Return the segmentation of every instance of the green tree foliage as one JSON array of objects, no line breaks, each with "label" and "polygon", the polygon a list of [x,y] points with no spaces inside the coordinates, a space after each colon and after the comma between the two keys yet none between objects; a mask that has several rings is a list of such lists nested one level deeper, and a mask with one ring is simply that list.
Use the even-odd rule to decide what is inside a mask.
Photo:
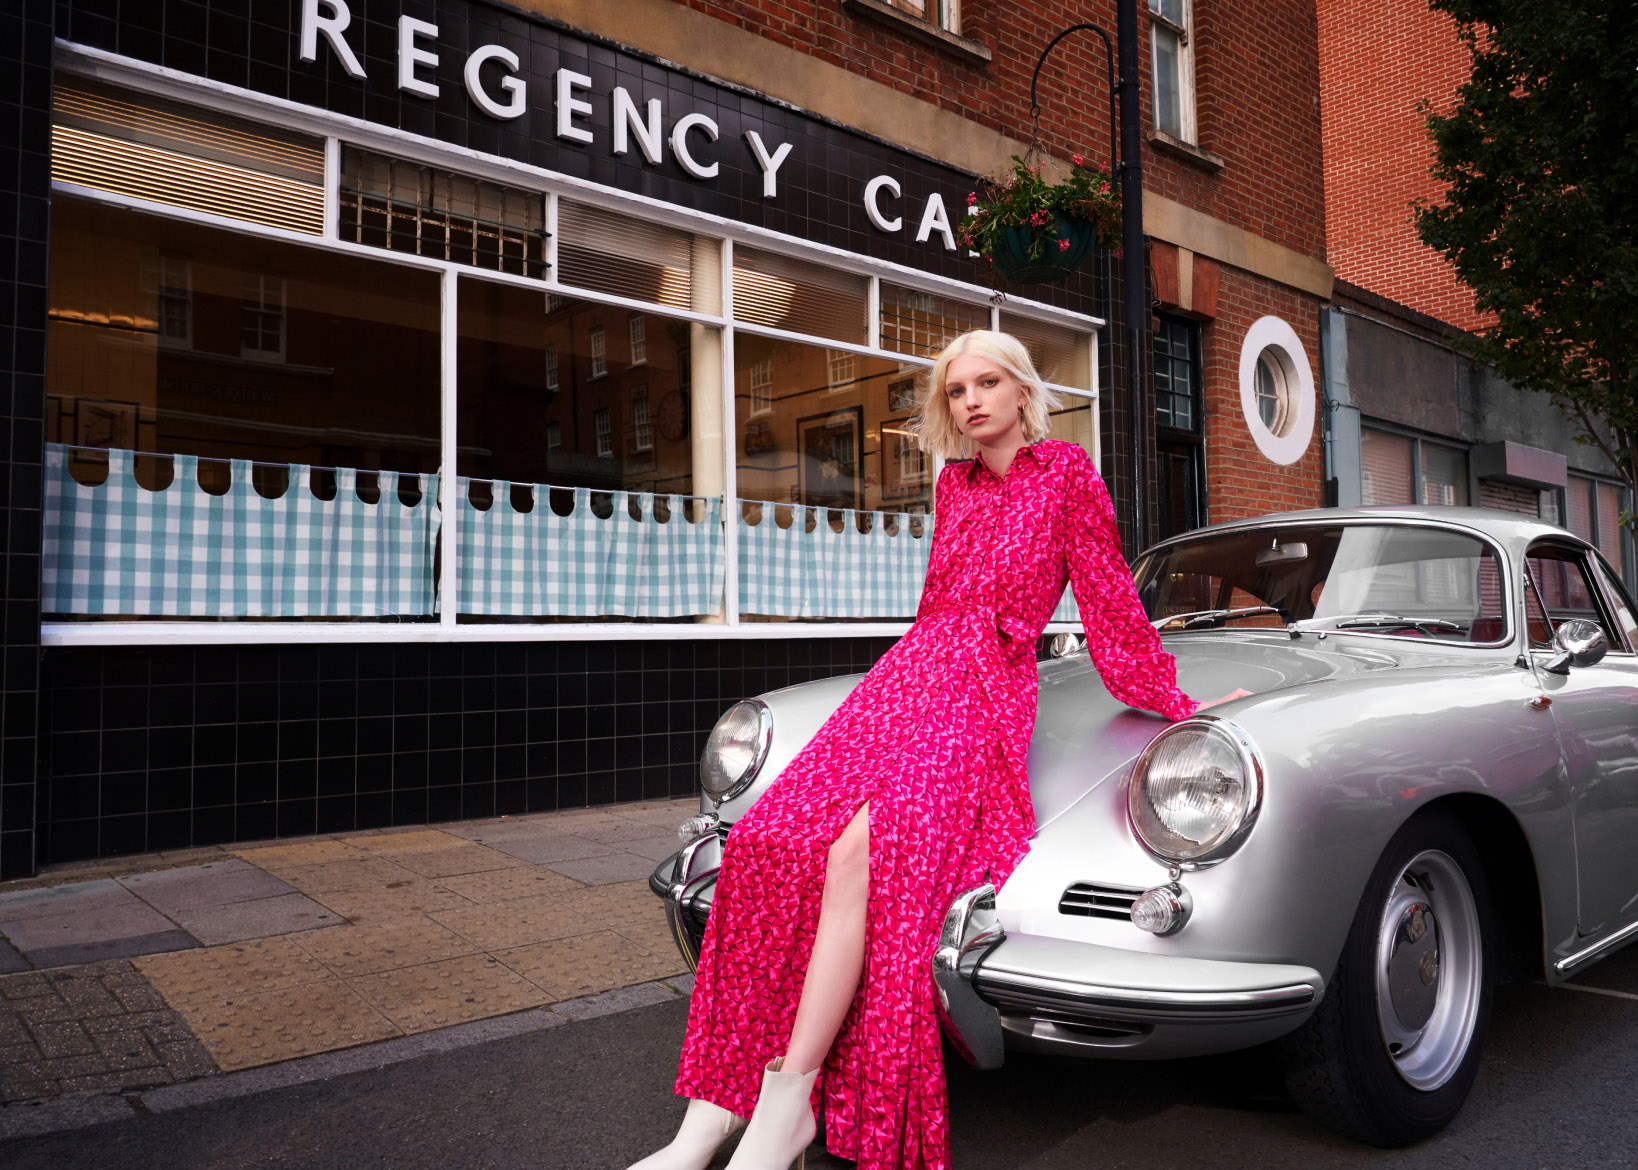
[{"label": "green tree foliage", "polygon": [[1462,347],[1514,384],[1550,394],[1577,425],[1577,441],[1597,446],[1618,465],[1631,490],[1638,494],[1638,123],[1638,4],[1631,0],[1430,0],[1430,7],[1454,17],[1473,67],[1448,117],[1424,111],[1435,150],[1434,176],[1448,187],[1442,203],[1420,202],[1413,213],[1421,240],[1447,258],[1494,325],[1463,339]]}]

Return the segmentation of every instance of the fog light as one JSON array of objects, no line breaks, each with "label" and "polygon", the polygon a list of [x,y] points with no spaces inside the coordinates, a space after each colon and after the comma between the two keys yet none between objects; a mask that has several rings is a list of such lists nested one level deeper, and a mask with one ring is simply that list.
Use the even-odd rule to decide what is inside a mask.
[{"label": "fog light", "polygon": [[719,823],[719,818],[713,814],[700,813],[691,817],[678,826],[677,834],[683,841],[690,841],[706,833],[716,831]]},{"label": "fog light", "polygon": [[1142,930],[1157,935],[1171,934],[1182,928],[1188,920],[1192,907],[1192,900],[1182,886],[1170,885],[1150,889],[1138,896],[1132,903],[1130,913],[1133,924]]}]

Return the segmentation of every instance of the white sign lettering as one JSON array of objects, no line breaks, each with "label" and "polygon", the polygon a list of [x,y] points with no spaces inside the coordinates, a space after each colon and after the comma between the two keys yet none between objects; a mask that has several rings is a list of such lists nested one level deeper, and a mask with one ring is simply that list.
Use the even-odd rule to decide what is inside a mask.
[{"label": "white sign lettering", "polygon": [[901,190],[899,183],[890,176],[881,175],[873,178],[867,183],[864,194],[864,205],[870,221],[881,231],[890,233],[899,231],[903,223],[902,217],[886,218],[878,203],[880,193],[885,187],[895,198],[900,196]]},{"label": "white sign lettering", "polygon": [[770,155],[759,133],[753,130],[747,130],[745,135],[754,156],[763,173],[763,198],[772,199],[777,196],[776,178],[778,170],[793,148],[793,143],[783,143]]},{"label": "white sign lettering", "polygon": [[917,243],[926,243],[935,229],[942,235],[945,251],[955,251],[956,245],[942,198],[939,193],[934,192],[929,198],[923,212],[915,238]]},{"label": "white sign lettering", "polygon": [[646,116],[640,116],[636,103],[624,87],[616,87],[612,94],[613,153],[618,156],[629,152],[629,137],[635,135],[640,150],[649,164],[659,164],[662,160],[662,107],[659,99],[649,99],[646,103]]},{"label": "white sign lettering", "polygon": [[589,89],[592,83],[590,77],[561,67],[556,74],[556,135],[560,138],[591,144],[594,140],[592,132],[573,123],[575,115],[589,115],[593,112],[591,104],[575,96],[575,91]]},{"label": "white sign lettering", "polygon": [[709,141],[715,142],[719,136],[719,129],[716,123],[706,115],[697,112],[688,114],[678,120],[674,126],[671,137],[672,151],[680,166],[691,176],[701,179],[715,178],[719,171],[719,164],[714,161],[707,165],[702,165],[692,157],[686,138],[689,131],[699,127]]},{"label": "white sign lettering", "polygon": [[[498,119],[513,119],[524,115],[526,107],[526,83],[516,75],[521,65],[517,54],[502,46],[490,44],[482,46],[471,54],[466,63],[463,74],[466,90],[473,101],[486,113]],[[508,71],[500,82],[500,87],[508,96],[508,100],[502,104],[483,88],[480,73],[482,66],[490,60],[500,61]]]},{"label": "white sign lettering", "polygon": [[[366,79],[366,72],[343,35],[351,21],[351,12],[345,0],[303,0],[299,58],[305,62],[316,62],[318,36],[323,35],[349,75],[360,80]],[[320,9],[329,10],[327,14]]]},{"label": "white sign lettering", "polygon": [[397,84],[399,89],[424,97],[436,98],[440,91],[438,84],[416,77],[416,69],[423,65],[435,71],[439,60],[438,53],[416,46],[418,36],[436,40],[439,28],[433,24],[407,16],[401,16],[398,26],[398,63]]}]

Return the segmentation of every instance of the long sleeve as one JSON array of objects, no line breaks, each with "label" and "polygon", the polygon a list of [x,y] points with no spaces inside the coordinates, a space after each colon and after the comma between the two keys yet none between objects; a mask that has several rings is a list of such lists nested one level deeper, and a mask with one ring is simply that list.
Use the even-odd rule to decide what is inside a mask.
[{"label": "long sleeve", "polygon": [[1193,714],[1200,704],[1177,687],[1175,658],[1166,651],[1146,614],[1123,555],[1113,505],[1106,488],[1089,456],[1078,447],[1071,448],[1065,521],[1067,558],[1071,584],[1078,604],[1090,654],[1108,691],[1122,702],[1178,721]]},{"label": "long sleeve", "polygon": [[918,604],[917,617],[924,616],[940,596],[939,580],[943,567],[943,559],[940,555],[941,542],[949,539],[947,532],[950,513],[951,484],[960,465],[947,463],[940,471],[935,484],[932,540],[927,570]]}]

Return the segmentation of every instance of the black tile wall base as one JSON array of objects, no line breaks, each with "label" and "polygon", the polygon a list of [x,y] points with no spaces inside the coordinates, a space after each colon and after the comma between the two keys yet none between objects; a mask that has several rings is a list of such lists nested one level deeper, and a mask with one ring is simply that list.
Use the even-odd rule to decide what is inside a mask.
[{"label": "black tile wall base", "polygon": [[710,729],[729,703],[770,689],[869,668],[892,643],[890,638],[807,638],[781,640],[496,644],[83,648],[46,650],[42,678],[37,861],[40,865],[114,854],[691,795],[698,790],[697,763]]}]

